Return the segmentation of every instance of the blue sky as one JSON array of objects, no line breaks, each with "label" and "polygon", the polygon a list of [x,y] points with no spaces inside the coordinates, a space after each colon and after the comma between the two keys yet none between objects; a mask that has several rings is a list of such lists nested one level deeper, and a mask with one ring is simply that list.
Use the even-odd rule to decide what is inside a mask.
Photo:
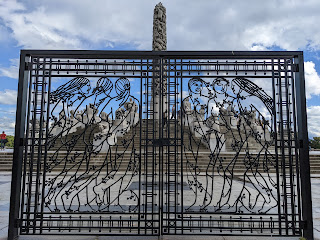
[{"label": "blue sky", "polygon": [[[0,0],[0,131],[5,130],[9,134],[13,134],[15,123],[15,105],[17,92],[18,58],[21,49],[90,49],[113,50],[151,50],[152,44],[152,32],[153,8],[159,2],[152,0],[97,0],[93,1],[61,0],[50,1],[46,0],[39,1],[33,0]],[[167,9],[167,26],[168,50],[304,50],[307,94],[309,137],[320,136],[320,29],[318,25],[320,21],[320,1],[316,0],[294,1],[295,0],[269,1],[231,1],[203,0],[199,1],[183,0],[162,0],[163,4]]]}]

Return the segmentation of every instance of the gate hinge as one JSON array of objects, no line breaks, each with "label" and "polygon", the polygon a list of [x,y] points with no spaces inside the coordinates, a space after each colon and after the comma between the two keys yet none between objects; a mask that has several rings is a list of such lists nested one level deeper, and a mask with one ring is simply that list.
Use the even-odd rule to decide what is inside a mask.
[{"label": "gate hinge", "polygon": [[292,64],[292,71],[295,72],[299,72],[299,65],[297,64]]},{"label": "gate hinge", "polygon": [[14,227],[17,228],[19,228],[20,227],[22,222],[21,219],[15,219],[14,223]]},{"label": "gate hinge", "polygon": [[25,62],[25,71],[30,71],[31,70],[31,66],[32,66],[31,62]]}]

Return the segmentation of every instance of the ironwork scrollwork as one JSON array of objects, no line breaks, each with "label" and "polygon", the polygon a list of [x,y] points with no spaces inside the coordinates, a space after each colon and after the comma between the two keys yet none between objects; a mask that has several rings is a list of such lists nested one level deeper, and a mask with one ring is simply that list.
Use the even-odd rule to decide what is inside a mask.
[{"label": "ironwork scrollwork", "polygon": [[[187,160],[185,166],[189,186],[193,194],[193,202],[185,208],[187,212],[198,211],[244,213],[267,213],[277,206],[276,185],[270,174],[275,168],[275,158],[271,151],[274,142],[273,135],[273,128],[270,121],[272,117],[273,101],[265,92],[252,81],[240,77],[232,79],[222,77],[206,80],[196,76],[188,81],[188,95],[183,100],[183,123],[187,130],[189,141],[183,145],[186,152],[192,152],[192,158],[185,156]],[[208,160],[201,160],[201,151],[210,151]],[[254,105],[255,103],[268,110],[263,115]],[[232,152],[232,156],[229,160],[225,158],[223,152]],[[242,172],[235,173],[236,166],[242,168]],[[205,167],[200,166],[205,161]]]},{"label": "ironwork scrollwork", "polygon": [[[93,89],[89,79],[84,77],[77,77],[62,85],[50,94],[51,111],[50,116],[51,123],[49,133],[48,146],[49,156],[46,166],[46,173],[56,170],[54,176],[48,176],[45,183],[47,191],[45,198],[46,207],[53,212],[136,212],[138,207],[138,196],[136,192],[127,188],[138,173],[139,165],[139,151],[135,148],[134,137],[136,133],[134,128],[139,120],[139,100],[130,94],[130,81],[126,78],[122,77],[116,80],[114,84],[109,78],[102,77],[97,80],[96,85]],[[95,161],[102,155],[103,159]],[[59,110],[59,117],[55,116]]]}]

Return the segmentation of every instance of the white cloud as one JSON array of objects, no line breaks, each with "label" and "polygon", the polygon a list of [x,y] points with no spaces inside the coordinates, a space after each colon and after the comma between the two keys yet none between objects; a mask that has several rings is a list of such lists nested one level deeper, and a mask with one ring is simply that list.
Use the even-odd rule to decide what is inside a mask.
[{"label": "white cloud", "polygon": [[[167,9],[168,50],[262,50],[275,46],[288,50],[296,50],[305,48],[314,49],[320,49],[320,28],[314,23],[320,21],[319,11],[320,7],[320,1],[313,0],[299,1],[266,1],[262,4],[258,1],[250,0],[245,2],[241,1],[214,1],[210,0],[196,1],[174,0],[176,1],[163,0],[163,4]],[[17,41],[18,45],[27,48],[67,49],[115,47],[119,44],[125,44],[140,49],[151,49],[153,9],[158,0],[140,0],[130,1],[96,0],[93,5],[89,0],[78,1],[52,0],[44,0],[40,2],[35,0],[22,1],[12,0],[3,0],[0,4],[0,15],[6,28],[10,29],[11,36]]]},{"label": "white cloud", "polygon": [[305,47],[319,49],[320,43],[320,29],[313,23],[320,21],[319,11],[320,5],[320,1],[264,1],[262,5],[261,2],[252,0],[246,1],[209,1],[175,1],[165,2],[168,14],[168,49],[199,50],[263,50],[274,46],[278,46],[287,50],[297,50]]},{"label": "white cloud", "polygon": [[311,99],[311,95],[319,95],[320,93],[320,78],[315,68],[315,64],[311,61],[308,61],[304,63],[305,72],[306,88],[306,95],[307,99]]},{"label": "white cloud", "polygon": [[308,124],[308,131],[311,136],[319,136],[320,138],[320,106],[312,106],[307,108]]},{"label": "white cloud", "polygon": [[7,68],[5,67],[0,67],[0,76],[3,76],[11,78],[18,79],[19,67],[19,59],[10,59],[11,65],[11,66]]},{"label": "white cloud", "polygon": [[0,117],[0,132],[5,131],[7,135],[13,135],[14,133],[15,126],[15,122],[14,119],[11,119],[7,117]]},{"label": "white cloud", "polygon": [[8,116],[15,117],[16,113],[16,108],[11,108],[13,107],[7,108],[8,107],[4,108],[0,107],[0,112],[4,114],[6,116]]},{"label": "white cloud", "polygon": [[260,45],[252,45],[250,49],[252,51],[265,51],[268,49],[264,46]]},{"label": "white cloud", "polygon": [[[320,29],[316,23],[320,21],[320,1],[316,0],[294,1],[290,0],[278,1],[273,0],[262,3],[254,0],[242,1],[214,1],[210,0],[194,1],[177,0],[173,1],[163,0],[164,5],[167,9],[167,24],[168,50],[249,50],[258,51],[277,46],[286,50],[320,50]],[[57,0],[53,1],[49,0],[38,1],[34,0],[1,0],[0,5],[0,41],[10,38],[14,39],[19,47],[38,49],[97,49],[106,47],[115,48],[121,45],[129,46],[129,48],[151,50],[152,36],[152,21],[153,9],[159,0],[138,0],[132,1],[95,0],[93,5],[91,0],[74,1]],[[307,98],[320,94],[320,79],[313,62],[305,62]],[[10,67],[0,67],[0,75],[12,78],[17,78],[18,72],[17,60],[13,60]],[[15,104],[17,91],[12,90],[0,91],[0,104]],[[313,119],[317,108],[311,106],[308,110],[310,131],[319,133]],[[269,95],[271,84],[258,80],[259,86],[264,87]]]},{"label": "white cloud", "polygon": [[11,105],[15,105],[17,100],[17,92],[16,90],[6,89],[4,91],[0,91],[0,104]]},{"label": "white cloud", "polygon": [[[146,40],[147,33],[146,28],[144,23],[146,15],[149,15],[149,26],[152,31],[152,10],[147,14],[146,8],[138,2],[139,8],[136,3],[131,1],[97,1],[93,5],[91,1],[58,1],[54,3],[50,1],[42,1],[40,4],[36,1],[28,1],[28,4],[23,4],[15,0],[8,0],[0,3],[0,15],[6,27],[10,29],[12,37],[17,41],[19,46],[26,48],[47,49],[74,49],[104,47],[106,46],[113,47],[114,43],[121,44],[132,44],[138,47],[147,43],[151,46],[150,38]],[[149,3],[152,9],[152,3]]]},{"label": "white cloud", "polygon": [[10,38],[8,30],[4,26],[0,25],[0,41],[3,45],[3,43],[8,43]]}]

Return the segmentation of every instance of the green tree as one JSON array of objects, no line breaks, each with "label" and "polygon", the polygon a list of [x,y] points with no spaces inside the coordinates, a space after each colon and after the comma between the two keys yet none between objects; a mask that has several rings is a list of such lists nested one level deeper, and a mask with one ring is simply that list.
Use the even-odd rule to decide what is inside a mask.
[{"label": "green tree", "polygon": [[14,146],[14,136],[8,135],[6,136],[8,141],[6,144],[6,147],[13,148]]},{"label": "green tree", "polygon": [[310,144],[311,148],[316,149],[320,149],[320,137],[315,137],[311,140],[310,138]]}]

